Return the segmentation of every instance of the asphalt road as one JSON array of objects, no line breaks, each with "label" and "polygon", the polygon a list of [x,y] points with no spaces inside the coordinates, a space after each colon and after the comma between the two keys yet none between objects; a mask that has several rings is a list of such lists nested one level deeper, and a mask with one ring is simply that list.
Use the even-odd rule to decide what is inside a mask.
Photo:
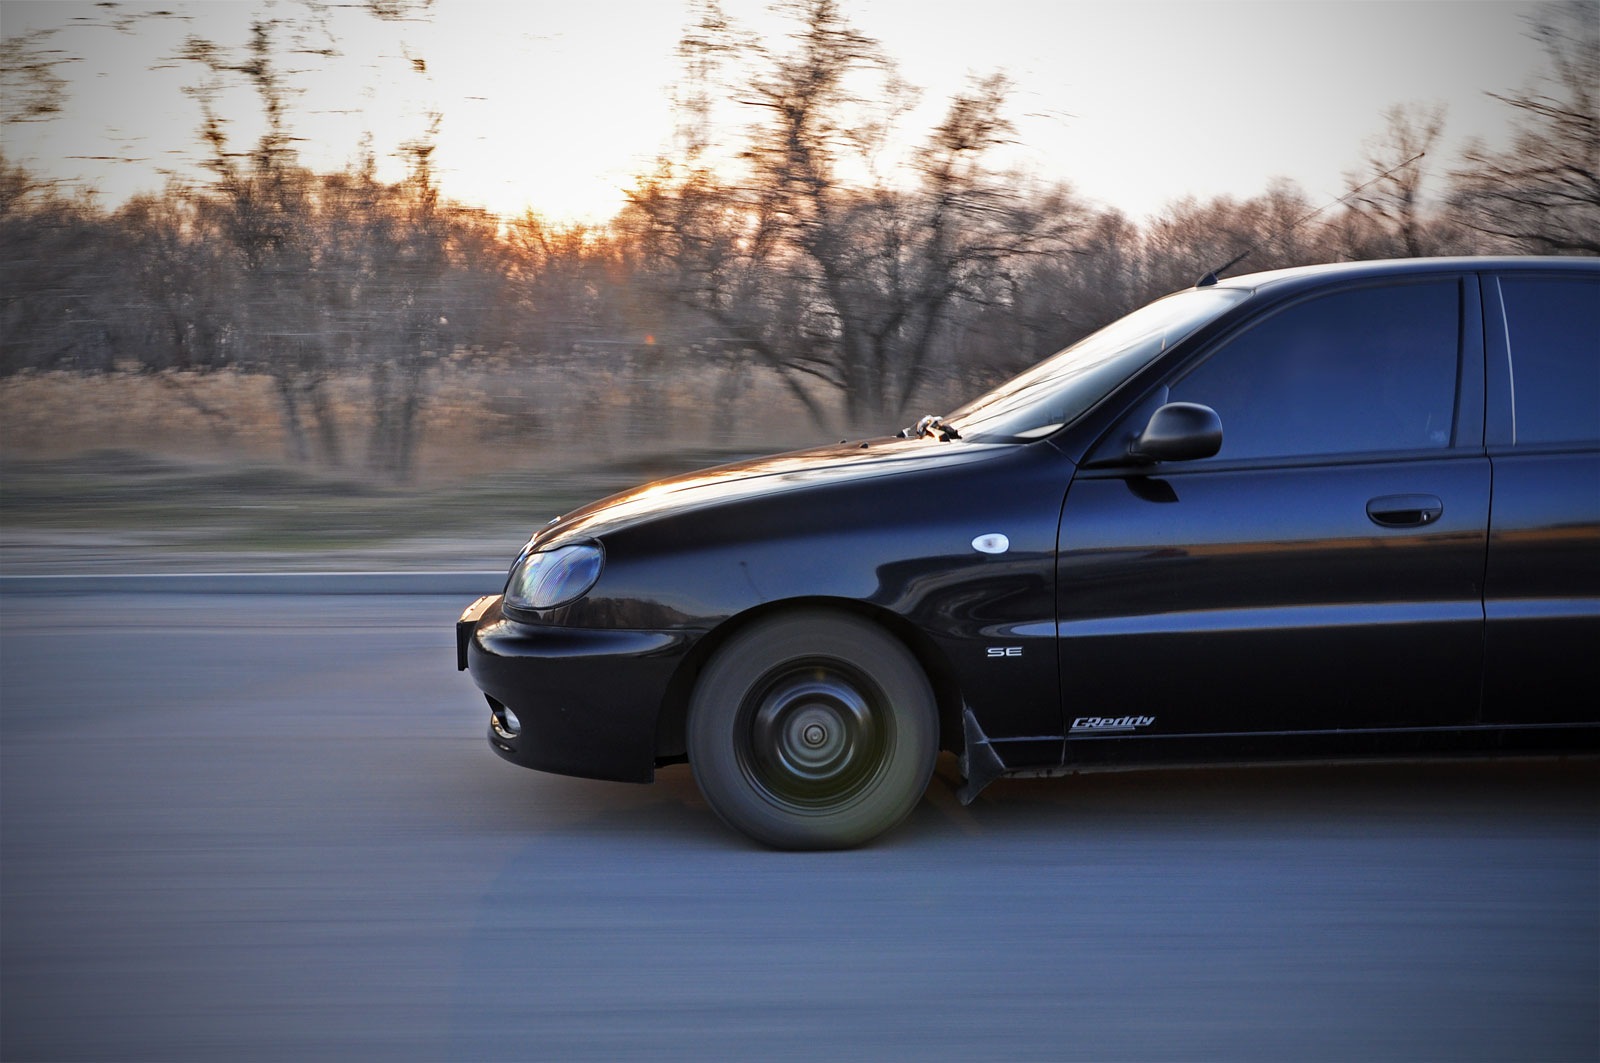
[{"label": "asphalt road", "polygon": [[1600,1056],[1600,771],[1593,760],[1182,772],[998,783],[965,810],[941,777],[907,824],[877,847],[842,854],[780,854],[752,847],[714,821],[683,767],[649,787],[549,777],[504,764],[486,748],[483,702],[453,664],[452,620],[466,601],[448,597],[117,594],[103,598],[12,596],[0,603],[0,1047],[4,1060],[596,1059],[1593,1060]]}]

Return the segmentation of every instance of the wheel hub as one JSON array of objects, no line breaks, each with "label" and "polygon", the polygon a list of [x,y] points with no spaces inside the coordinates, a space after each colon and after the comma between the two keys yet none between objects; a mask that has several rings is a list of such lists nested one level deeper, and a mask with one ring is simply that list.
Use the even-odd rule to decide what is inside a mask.
[{"label": "wheel hub", "polygon": [[811,669],[778,677],[752,709],[748,743],[743,758],[752,776],[771,797],[790,805],[821,807],[846,799],[875,772],[883,754],[884,736],[880,713],[856,683],[827,669]]},{"label": "wheel hub", "polygon": [[824,702],[804,704],[786,710],[787,718],[782,724],[779,739],[779,756],[797,771],[808,773],[827,772],[834,761],[849,754],[850,734],[849,725],[838,707]]}]

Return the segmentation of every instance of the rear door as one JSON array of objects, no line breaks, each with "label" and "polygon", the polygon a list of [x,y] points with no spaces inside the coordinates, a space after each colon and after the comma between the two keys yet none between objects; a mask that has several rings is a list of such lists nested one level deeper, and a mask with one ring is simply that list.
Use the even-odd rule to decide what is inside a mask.
[{"label": "rear door", "polygon": [[1486,590],[1487,635],[1484,716],[1492,723],[1543,724],[1598,720],[1594,692],[1600,688],[1600,275],[1518,273],[1490,277],[1485,283],[1490,393],[1488,440],[1494,483]]},{"label": "rear door", "polygon": [[1218,343],[1202,362],[1170,381],[1170,400],[1204,403],[1218,411],[1223,427],[1223,449],[1209,460],[1080,471],[1065,500],[1058,550],[1059,657],[1069,747],[1115,735],[1248,734],[1453,725],[1472,722],[1478,714],[1483,631],[1482,592],[1490,473],[1482,448],[1482,357],[1477,281],[1438,275],[1419,280],[1365,285],[1318,294],[1269,312]]}]

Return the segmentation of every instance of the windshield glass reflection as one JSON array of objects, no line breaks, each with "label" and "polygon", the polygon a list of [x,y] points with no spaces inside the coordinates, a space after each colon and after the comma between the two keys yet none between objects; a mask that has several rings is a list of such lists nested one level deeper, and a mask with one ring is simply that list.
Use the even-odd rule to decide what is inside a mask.
[{"label": "windshield glass reflection", "polygon": [[1074,421],[1122,382],[1163,352],[1250,295],[1247,290],[1214,287],[1188,290],[1163,298],[1099,330],[947,416],[944,423],[956,425],[963,439],[991,442],[1004,439],[1032,439],[1048,435]]}]

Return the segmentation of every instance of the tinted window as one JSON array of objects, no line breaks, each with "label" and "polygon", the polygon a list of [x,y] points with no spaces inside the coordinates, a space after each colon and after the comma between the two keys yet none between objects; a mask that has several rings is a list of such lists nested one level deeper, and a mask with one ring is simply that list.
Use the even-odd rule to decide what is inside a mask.
[{"label": "tinted window", "polygon": [[1224,288],[1204,288],[1181,292],[1148,305],[1107,326],[946,417],[967,440],[1026,439],[1052,433],[1084,413],[1130,376],[1162,353],[1249,296],[1247,291]]},{"label": "tinted window", "polygon": [[1512,372],[1515,443],[1526,444],[1600,440],[1600,281],[1585,278],[1509,277],[1499,280]]},{"label": "tinted window", "polygon": [[1460,301],[1458,281],[1454,280],[1351,290],[1311,299],[1278,312],[1233,338],[1173,388],[1171,399],[1203,403],[1217,410],[1224,428],[1220,459],[1295,456],[1447,447],[1451,438],[1457,377]]}]

